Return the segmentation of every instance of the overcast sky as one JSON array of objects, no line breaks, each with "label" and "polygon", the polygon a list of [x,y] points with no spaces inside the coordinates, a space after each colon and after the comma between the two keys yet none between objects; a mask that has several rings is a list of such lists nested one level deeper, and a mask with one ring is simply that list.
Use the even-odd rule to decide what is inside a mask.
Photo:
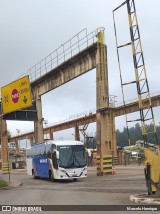
[{"label": "overcast sky", "polygon": [[[109,92],[113,95],[117,95],[117,101],[120,102],[122,101],[115,42],[112,13],[113,9],[123,2],[120,0],[46,0],[4,0],[0,0],[0,66],[1,74],[0,83],[1,87],[20,77],[27,70],[84,28],[90,32],[101,26],[105,27],[105,39],[108,49]],[[95,69],[88,73],[43,96],[42,95],[43,117],[51,123],[67,118],[71,115],[82,112],[87,111],[96,107],[96,82]],[[159,40],[160,36],[160,12],[159,14],[160,2],[157,0],[152,1],[144,0],[135,0],[138,19],[148,77],[150,92],[159,92],[160,78],[160,44]],[[8,128],[14,135],[19,128],[21,132],[26,131],[33,128],[33,122],[14,122],[8,121]],[[118,29],[120,38],[125,38],[126,33],[127,15],[124,10],[116,17],[120,26]],[[116,119],[116,128],[122,128],[124,121],[122,117]],[[136,95],[130,90],[126,97],[129,99],[135,98]],[[160,120],[159,115],[159,107],[155,112],[157,124]],[[126,56],[126,66],[134,66]],[[134,72],[129,70],[128,77]]]}]

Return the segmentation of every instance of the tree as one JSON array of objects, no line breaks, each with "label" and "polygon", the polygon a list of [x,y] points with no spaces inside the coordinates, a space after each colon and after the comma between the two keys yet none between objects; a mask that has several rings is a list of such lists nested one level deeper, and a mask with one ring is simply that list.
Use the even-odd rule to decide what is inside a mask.
[{"label": "tree", "polygon": [[[129,136],[131,144],[132,145],[133,145],[139,140],[143,140],[142,134],[142,130],[139,123],[136,123],[135,126],[129,128]],[[117,145],[121,147],[128,146],[128,138],[127,127],[126,129],[124,126],[123,131],[121,131],[118,129],[117,128],[116,133]],[[147,132],[150,132],[154,134],[154,128],[153,124],[148,124],[150,125],[146,125],[146,128]],[[150,135],[151,137],[150,138],[148,134],[148,143],[151,143],[156,144],[156,139],[152,137],[153,136],[152,134]],[[160,143],[160,126],[156,126],[157,134],[157,136]]]}]

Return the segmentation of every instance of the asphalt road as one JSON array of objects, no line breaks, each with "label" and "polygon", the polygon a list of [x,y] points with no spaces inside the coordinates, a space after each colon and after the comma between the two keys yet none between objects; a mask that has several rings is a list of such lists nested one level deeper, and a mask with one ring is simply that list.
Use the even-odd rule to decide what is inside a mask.
[{"label": "asphalt road", "polygon": [[[11,173],[11,181],[21,181],[22,185],[18,187],[5,190],[0,190],[0,205],[35,205],[33,206],[40,205],[136,205],[129,201],[130,195],[141,193],[146,193],[146,189],[144,175],[144,166],[132,165],[128,166],[116,166],[116,175],[112,175],[96,176],[96,167],[88,167],[88,177],[77,181],[59,181],[53,182],[47,179],[34,179],[30,176],[26,175],[26,170],[13,170]],[[83,213],[79,211],[73,212],[69,212],[57,211],[56,213],[62,214],[63,213]],[[8,180],[8,175],[4,175],[0,174],[0,177]],[[105,212],[97,212],[90,211],[84,213],[107,213]]]}]

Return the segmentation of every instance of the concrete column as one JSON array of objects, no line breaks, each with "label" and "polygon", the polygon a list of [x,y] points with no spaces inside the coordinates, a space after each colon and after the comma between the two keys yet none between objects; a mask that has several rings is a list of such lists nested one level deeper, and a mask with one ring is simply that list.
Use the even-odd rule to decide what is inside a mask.
[{"label": "concrete column", "polygon": [[118,157],[117,148],[116,135],[115,120],[114,108],[111,112],[111,121],[112,125],[111,129],[112,133],[112,137],[113,147],[112,146],[113,150],[113,154],[112,152],[113,157]]},{"label": "concrete column", "polygon": [[79,127],[76,123],[75,130],[75,139],[76,141],[80,141],[80,135],[79,131]]},{"label": "concrete column", "polygon": [[116,135],[114,123],[114,112],[111,110],[99,112],[97,114],[97,155],[101,156],[100,157],[100,168],[99,172],[96,173],[99,175],[103,175],[103,158],[105,155],[109,155],[113,157],[117,157],[116,139]]},{"label": "concrete column", "polygon": [[19,153],[19,149],[18,140],[15,141],[16,149],[16,153]]},{"label": "concrete column", "polygon": [[34,137],[32,136],[29,137],[30,143],[30,145],[31,147],[34,143]]},{"label": "concrete column", "polygon": [[[105,45],[103,43],[103,37],[102,33],[101,33],[97,35],[98,39],[97,47],[96,64],[96,91],[97,115],[96,113],[97,121],[97,171],[97,175],[103,175],[103,174],[106,170],[107,166],[105,166],[105,157],[106,159],[109,154],[112,161],[112,156],[117,155],[115,129],[115,121],[113,108],[110,108],[109,103],[109,95],[108,78],[107,57],[107,49]],[[110,166],[108,165],[111,169],[112,168],[110,163]]]},{"label": "concrete column", "polygon": [[54,140],[53,133],[51,129],[50,130],[50,140]]},{"label": "concrete column", "polygon": [[2,173],[4,174],[8,173],[9,169],[10,171],[9,156],[8,142],[7,129],[7,125],[5,120],[2,120],[2,117],[0,117],[0,121],[1,133],[1,150],[2,166]]},{"label": "concrete column", "polygon": [[43,128],[43,122],[42,111],[41,96],[38,96],[37,94],[36,101],[36,105],[37,111],[38,121],[35,121],[34,123],[35,139],[35,143],[39,143],[44,141]]},{"label": "concrete column", "polygon": [[96,100],[97,110],[101,109],[106,108],[109,106],[109,92],[108,79],[108,75],[107,58],[107,48],[104,44],[98,43],[97,46],[96,63]]}]

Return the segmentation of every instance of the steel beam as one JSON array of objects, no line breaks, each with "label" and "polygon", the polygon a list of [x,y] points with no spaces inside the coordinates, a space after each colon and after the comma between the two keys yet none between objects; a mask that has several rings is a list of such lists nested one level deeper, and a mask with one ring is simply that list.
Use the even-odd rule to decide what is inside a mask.
[{"label": "steel beam", "polygon": [[[96,119],[96,114],[90,114],[90,115],[76,119],[68,121],[55,125],[51,125],[48,127],[44,128],[45,134],[51,132],[51,133],[67,129],[72,128],[73,128],[77,125],[76,124],[79,126],[86,124],[92,123],[96,122],[97,118]],[[31,136],[33,137],[34,136],[34,132],[32,131],[30,132],[18,134],[20,135],[18,136],[11,137],[11,141],[16,141],[16,139],[21,140],[26,139]],[[132,113],[137,112],[138,106],[138,102],[134,102],[126,105],[127,111],[127,113]],[[124,106],[121,106],[114,108],[114,117],[120,116],[124,115]],[[155,107],[160,106],[160,95],[157,95],[152,97],[152,101],[153,107]]]}]

